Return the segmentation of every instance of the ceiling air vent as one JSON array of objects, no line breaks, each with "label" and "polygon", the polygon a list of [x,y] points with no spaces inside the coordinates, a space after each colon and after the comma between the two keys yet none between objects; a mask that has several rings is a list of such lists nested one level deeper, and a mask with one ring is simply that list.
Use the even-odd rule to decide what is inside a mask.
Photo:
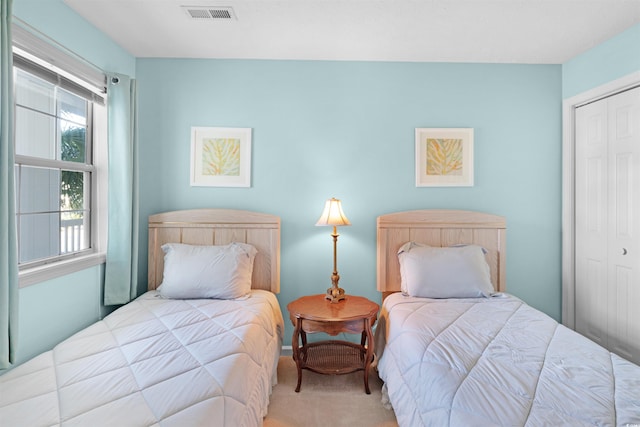
[{"label": "ceiling air vent", "polygon": [[236,17],[232,7],[220,6],[181,6],[192,20],[236,20]]}]

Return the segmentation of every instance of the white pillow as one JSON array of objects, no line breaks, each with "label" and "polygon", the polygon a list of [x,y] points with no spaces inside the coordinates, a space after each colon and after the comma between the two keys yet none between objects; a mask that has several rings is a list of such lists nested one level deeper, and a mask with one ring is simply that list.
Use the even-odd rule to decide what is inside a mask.
[{"label": "white pillow", "polygon": [[163,280],[158,290],[163,297],[181,299],[198,299],[202,298],[233,299],[247,295],[250,291],[254,259],[257,251],[253,245],[242,243],[233,243],[221,246],[204,246],[170,243],[161,246],[165,254]]},{"label": "white pillow", "polygon": [[465,245],[449,247],[433,247],[412,242],[408,242],[401,247],[398,252],[400,267],[402,292],[406,295],[418,297],[439,298],[460,298],[489,297],[493,292],[490,276],[490,269],[485,259],[484,248],[474,245]]}]

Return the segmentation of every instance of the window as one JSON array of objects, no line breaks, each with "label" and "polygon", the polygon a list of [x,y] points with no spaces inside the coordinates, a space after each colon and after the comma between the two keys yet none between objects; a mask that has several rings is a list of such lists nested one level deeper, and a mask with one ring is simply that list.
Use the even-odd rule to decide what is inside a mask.
[{"label": "window", "polygon": [[15,72],[15,100],[16,206],[20,264],[40,263],[51,259],[84,251],[91,248],[90,222],[91,214],[91,178],[94,171],[91,153],[92,144],[91,131],[92,102],[74,94],[16,67]]},{"label": "window", "polygon": [[[98,194],[101,161],[95,161],[95,141],[106,142],[106,126],[95,121],[106,121],[106,109],[104,105],[104,88],[95,87],[74,74],[44,61],[14,45],[15,135],[16,226],[17,224],[19,266],[21,272],[49,267],[96,253],[101,233],[96,226],[98,219],[97,206],[104,197]],[[40,278],[46,279],[60,274],[52,274]],[[97,136],[96,129],[103,134]],[[67,269],[62,274],[71,272]]]}]

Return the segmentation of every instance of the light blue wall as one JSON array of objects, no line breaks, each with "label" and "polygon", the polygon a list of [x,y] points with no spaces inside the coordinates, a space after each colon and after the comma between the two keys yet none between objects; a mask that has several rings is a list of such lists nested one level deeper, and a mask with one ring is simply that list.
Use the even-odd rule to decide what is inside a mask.
[{"label": "light blue wall", "polygon": [[[50,349],[58,342],[99,319],[101,314],[101,297],[103,281],[103,266],[96,266],[70,275],[21,289],[19,295],[19,329],[17,358],[20,363],[43,351]],[[14,0],[14,15],[49,38],[102,69],[130,75],[135,75],[135,58],[128,53],[65,5],[62,0]]]},{"label": "light blue wall", "polygon": [[640,23],[588,51],[563,64],[563,99],[568,98],[640,70]]},{"label": "light blue wall", "polygon": [[[489,212],[507,216],[507,286],[510,291],[558,320],[561,310],[561,67],[557,65],[491,65],[465,64],[138,59],[141,199],[141,281],[146,271],[146,218],[150,214],[168,210],[204,207],[221,207],[257,210],[279,215],[282,221],[282,269],[280,302],[283,308],[298,296],[326,291],[332,268],[332,246],[329,228],[314,227],[327,197],[341,197],[346,214],[354,225],[340,229],[338,265],[342,285],[350,293],[380,300],[375,278],[376,216],[389,212],[426,208],[454,208]],[[253,131],[252,188],[189,187],[190,126],[252,127]],[[414,130],[418,127],[470,127],[475,129],[475,186],[470,188],[416,188],[414,182]]]},{"label": "light blue wall", "polygon": [[99,319],[101,306],[101,289],[99,285],[102,281],[103,266],[96,266],[66,276],[21,289],[19,298],[19,321],[18,358],[22,361],[27,360],[43,351],[51,348],[57,343]]}]

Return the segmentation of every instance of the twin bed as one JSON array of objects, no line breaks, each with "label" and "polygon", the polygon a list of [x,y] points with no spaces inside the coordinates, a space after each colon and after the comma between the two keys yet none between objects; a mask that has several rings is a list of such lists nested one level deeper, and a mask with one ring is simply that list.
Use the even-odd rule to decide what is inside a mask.
[{"label": "twin bed", "polygon": [[[5,426],[72,425],[260,426],[267,411],[272,386],[276,383],[283,329],[282,313],[275,297],[280,283],[280,218],[260,213],[219,209],[204,209],[153,214],[149,219],[149,291],[48,351],[0,377],[0,423]],[[428,210],[390,214],[378,217],[378,290],[383,293],[384,301],[377,326],[375,350],[379,374],[384,382],[383,394],[393,408],[400,426],[581,425],[640,425],[640,367],[618,357],[505,293],[505,222],[503,217],[472,212]],[[224,284],[210,282],[211,277],[224,277]]]},{"label": "twin bed", "polygon": [[[232,210],[205,209],[164,213],[149,217],[149,291],[98,322],[62,342],[53,349],[12,370],[0,377],[0,424],[4,426],[152,426],[260,426],[266,413],[272,386],[276,383],[277,365],[282,344],[283,318],[274,293],[279,292],[280,262],[280,219],[272,215]],[[221,268],[234,272],[224,284],[206,282]],[[206,253],[193,253],[191,245],[200,245]],[[162,297],[162,286],[169,292],[176,299]],[[218,263],[203,262],[202,256],[217,259]],[[210,293],[208,298],[189,298],[203,293]],[[208,245],[218,252],[213,253],[201,245]],[[244,289],[248,282],[252,289]]]},{"label": "twin bed", "polygon": [[505,292],[505,221],[503,217],[472,212],[427,210],[382,215],[378,219],[378,289],[385,296],[376,332],[376,351],[379,375],[384,382],[383,394],[393,408],[400,426],[568,426],[591,425],[631,426],[640,425],[640,367],[613,354]]}]

